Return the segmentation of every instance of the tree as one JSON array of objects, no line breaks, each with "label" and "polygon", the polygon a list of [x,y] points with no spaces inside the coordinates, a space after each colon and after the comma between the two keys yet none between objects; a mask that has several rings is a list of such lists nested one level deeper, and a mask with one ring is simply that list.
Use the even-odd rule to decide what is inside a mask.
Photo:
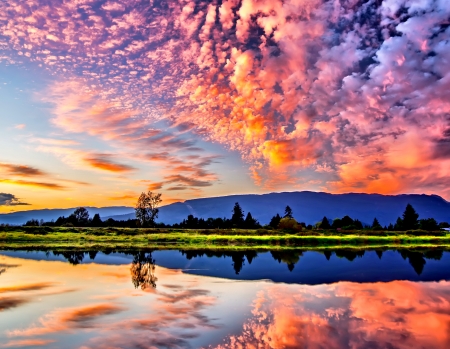
[{"label": "tree", "polygon": [[430,218],[426,219],[421,219],[419,222],[420,226],[420,230],[421,229],[429,231],[435,231],[439,230],[439,226],[437,222],[434,218]]},{"label": "tree", "polygon": [[103,223],[101,219],[99,214],[97,214],[99,213],[95,214],[91,222],[91,225],[94,227],[100,227],[104,224]]},{"label": "tree", "polygon": [[136,219],[138,220],[141,227],[154,226],[155,220],[158,216],[159,210],[158,206],[162,201],[160,193],[156,194],[150,191],[147,193],[142,192],[138,200],[135,209]]},{"label": "tree", "polygon": [[25,224],[25,226],[39,226],[39,221],[36,219],[30,219],[32,220],[28,220]]},{"label": "tree", "polygon": [[407,230],[417,229],[419,224],[418,219],[419,216],[415,210],[412,206],[412,205],[408,204],[405,209],[404,213],[403,214],[403,227],[406,231]]},{"label": "tree", "polygon": [[341,219],[341,227],[344,228],[344,227],[350,230],[351,229],[352,229],[354,224],[354,220],[350,217],[347,215]]},{"label": "tree", "polygon": [[249,211],[245,219],[244,224],[245,228],[250,229],[254,229],[259,227],[260,226],[258,221],[252,217],[251,213]]},{"label": "tree", "polygon": [[289,207],[291,206],[286,206],[285,211],[284,217],[282,218],[291,218],[292,220],[293,216],[293,212],[291,208]]},{"label": "tree", "polygon": [[88,223],[89,219],[89,213],[87,209],[83,207],[79,207],[74,211],[72,215],[74,220],[73,224],[82,225],[84,225]]},{"label": "tree", "polygon": [[236,202],[233,209],[233,214],[231,220],[232,224],[236,226],[237,227],[242,227],[244,223],[244,213],[238,202]]},{"label": "tree", "polygon": [[342,228],[342,220],[338,218],[337,218],[333,220],[332,227],[334,229]]},{"label": "tree", "polygon": [[398,217],[393,229],[396,230],[403,230],[404,228],[403,220],[399,217]]},{"label": "tree", "polygon": [[379,230],[382,229],[382,228],[377,218],[374,218],[372,225],[372,227],[371,228],[375,230]]},{"label": "tree", "polygon": [[272,228],[277,228],[280,222],[281,218],[279,214],[277,212],[276,216],[273,216],[269,224],[269,226],[274,227]]},{"label": "tree", "polygon": [[320,228],[325,229],[329,229],[331,228],[328,218],[325,216],[324,216],[320,225]]},{"label": "tree", "polygon": [[302,226],[299,224],[298,224],[296,220],[292,218],[288,218],[286,217],[281,219],[279,224],[278,227],[279,229],[292,230],[300,231],[302,230]]}]

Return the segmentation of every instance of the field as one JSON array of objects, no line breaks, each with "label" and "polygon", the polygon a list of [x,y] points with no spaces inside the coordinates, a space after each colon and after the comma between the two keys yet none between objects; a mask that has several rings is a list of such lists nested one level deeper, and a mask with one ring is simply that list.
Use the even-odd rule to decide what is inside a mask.
[{"label": "field", "polygon": [[398,232],[388,231],[323,231],[309,230],[298,232],[258,229],[259,230],[227,229],[196,230],[164,228],[142,229],[118,228],[73,228],[51,227],[0,227],[0,249],[106,249],[131,249],[135,248],[156,249],[256,249],[260,250],[277,249],[305,249],[392,248],[432,248],[437,247],[450,248],[450,233],[439,231],[435,232],[417,231]]}]

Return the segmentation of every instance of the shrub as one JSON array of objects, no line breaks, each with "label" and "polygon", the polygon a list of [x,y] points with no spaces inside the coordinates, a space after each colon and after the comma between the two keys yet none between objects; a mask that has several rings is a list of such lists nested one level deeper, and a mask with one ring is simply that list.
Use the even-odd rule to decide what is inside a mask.
[{"label": "shrub", "polygon": [[278,228],[280,229],[293,230],[300,231],[302,230],[302,226],[299,224],[298,224],[296,220],[292,218],[291,218],[286,217],[281,219],[279,225],[278,223]]}]

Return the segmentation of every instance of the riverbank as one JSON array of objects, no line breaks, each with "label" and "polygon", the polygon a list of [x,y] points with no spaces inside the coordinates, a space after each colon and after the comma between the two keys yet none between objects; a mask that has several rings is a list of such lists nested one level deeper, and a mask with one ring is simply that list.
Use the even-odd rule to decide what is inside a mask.
[{"label": "riverbank", "polygon": [[314,231],[290,232],[275,230],[246,230],[240,229],[220,230],[216,229],[211,230],[153,229],[106,228],[73,228],[51,227],[0,227],[0,249],[49,249],[53,248],[84,249],[195,249],[257,249],[261,250],[286,249],[312,249],[391,248],[433,248],[437,247],[450,248],[450,235],[446,232],[432,232],[410,231],[406,232],[378,231]]}]

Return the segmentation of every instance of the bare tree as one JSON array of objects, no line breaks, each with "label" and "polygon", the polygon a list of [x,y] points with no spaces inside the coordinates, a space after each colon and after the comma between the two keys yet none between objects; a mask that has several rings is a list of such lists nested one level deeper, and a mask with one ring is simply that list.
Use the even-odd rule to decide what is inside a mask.
[{"label": "bare tree", "polygon": [[155,194],[149,190],[148,193],[142,192],[135,207],[136,218],[139,222],[142,227],[145,227],[154,225],[154,220],[158,217],[159,209],[158,207],[161,202],[161,194]]}]

